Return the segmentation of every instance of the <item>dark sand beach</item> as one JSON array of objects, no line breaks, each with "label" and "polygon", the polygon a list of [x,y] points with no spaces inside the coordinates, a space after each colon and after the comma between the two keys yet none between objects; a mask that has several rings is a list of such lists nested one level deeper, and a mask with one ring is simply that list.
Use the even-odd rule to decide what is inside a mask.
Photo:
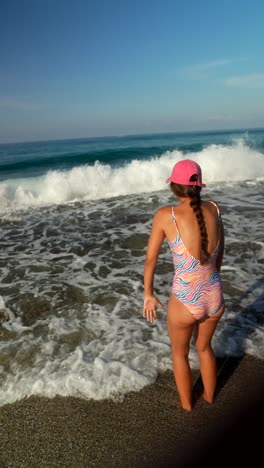
[{"label": "dark sand beach", "polygon": [[217,395],[214,405],[207,405],[201,398],[201,388],[198,371],[194,371],[195,404],[192,413],[184,412],[179,405],[172,372],[168,371],[158,377],[157,381],[138,392],[130,392],[122,402],[85,400],[71,397],[56,397],[52,399],[41,397],[33,397],[0,407],[0,468],[10,467],[21,468],[42,468],[63,467],[67,468],[114,467],[158,467],[175,466],[180,467],[210,465],[214,459],[214,466],[244,459],[247,455],[254,458],[263,450],[260,439],[263,420],[264,361],[246,354],[242,358],[228,358],[218,361],[219,370]]}]

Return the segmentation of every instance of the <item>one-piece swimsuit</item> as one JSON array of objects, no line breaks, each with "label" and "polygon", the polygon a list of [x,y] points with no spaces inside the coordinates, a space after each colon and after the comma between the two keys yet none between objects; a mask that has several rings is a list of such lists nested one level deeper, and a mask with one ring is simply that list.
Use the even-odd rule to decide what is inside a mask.
[{"label": "one-piece swimsuit", "polygon": [[176,228],[176,236],[174,240],[168,241],[172,255],[174,267],[174,274],[172,288],[172,293],[181,303],[185,305],[194,318],[198,320],[206,316],[211,316],[218,312],[222,307],[224,303],[223,290],[221,276],[216,267],[216,261],[220,248],[220,212],[218,207],[214,202],[210,202],[216,206],[218,215],[219,235],[217,246],[205,264],[201,264],[199,260],[193,257],[184,244],[180,235],[175,216],[173,206],[172,209],[172,219]]}]

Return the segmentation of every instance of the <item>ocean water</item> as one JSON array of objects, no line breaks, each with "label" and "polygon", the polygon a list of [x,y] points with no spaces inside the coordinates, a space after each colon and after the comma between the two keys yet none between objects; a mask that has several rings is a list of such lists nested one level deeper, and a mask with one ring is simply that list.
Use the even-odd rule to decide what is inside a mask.
[{"label": "ocean water", "polygon": [[[165,241],[162,248],[155,280],[155,291],[164,306],[154,324],[147,323],[142,317],[143,295],[143,269],[147,242],[154,213],[160,206],[177,203],[165,182],[174,164],[183,157],[195,159],[202,167],[204,180],[208,185],[202,192],[203,198],[218,201],[225,226],[226,246],[222,270],[226,310],[213,339],[213,345],[217,356],[242,356],[245,352],[264,360],[264,245],[263,230],[264,208],[264,130],[131,136],[0,145],[0,400],[0,406],[34,394],[49,396],[70,395],[91,399],[121,398],[130,390],[137,391],[155,380],[159,372],[172,368],[171,352],[166,323],[166,308],[171,286],[173,271],[169,249]],[[192,368],[199,368],[196,351],[192,342],[190,354]]]}]

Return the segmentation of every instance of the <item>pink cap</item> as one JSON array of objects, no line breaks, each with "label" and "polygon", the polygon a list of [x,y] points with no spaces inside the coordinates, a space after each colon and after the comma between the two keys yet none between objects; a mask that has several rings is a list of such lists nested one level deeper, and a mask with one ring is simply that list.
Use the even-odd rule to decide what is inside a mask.
[{"label": "pink cap", "polygon": [[[183,185],[206,187],[206,184],[202,184],[202,174],[201,167],[193,160],[186,159],[178,162],[174,165],[171,175],[166,181],[166,183],[174,182],[178,184]],[[198,177],[197,181],[190,181],[190,179],[195,173]]]}]

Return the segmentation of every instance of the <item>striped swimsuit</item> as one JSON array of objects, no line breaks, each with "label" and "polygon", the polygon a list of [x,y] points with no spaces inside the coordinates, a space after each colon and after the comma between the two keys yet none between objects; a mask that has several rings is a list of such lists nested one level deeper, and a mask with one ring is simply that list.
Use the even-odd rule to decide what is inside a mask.
[{"label": "striped swimsuit", "polygon": [[[174,275],[172,289],[172,293],[179,301],[185,305],[194,318],[198,320],[206,316],[211,316],[220,310],[224,303],[221,277],[216,268],[216,261],[220,246],[220,234],[217,246],[212,254],[209,258],[207,263],[202,265],[199,260],[192,256],[185,246],[181,238],[172,206],[172,219],[175,225],[177,234],[174,240],[168,242],[172,255],[174,267]],[[218,213],[218,225],[220,222],[220,214],[219,209],[215,203],[211,202],[216,206]]]}]

